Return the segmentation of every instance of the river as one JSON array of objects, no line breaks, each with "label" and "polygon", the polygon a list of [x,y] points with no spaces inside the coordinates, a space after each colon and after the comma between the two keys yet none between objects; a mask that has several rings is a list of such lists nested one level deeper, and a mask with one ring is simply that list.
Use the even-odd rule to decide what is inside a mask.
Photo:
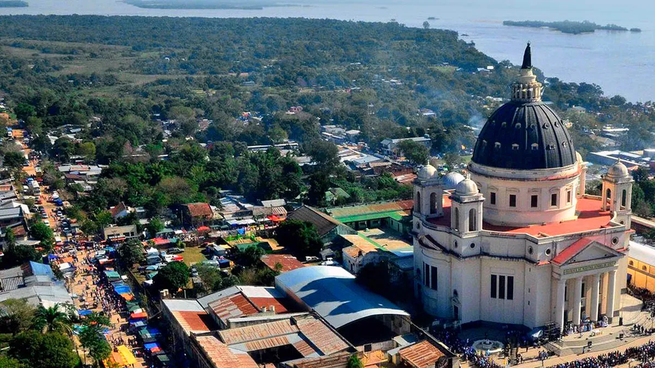
[{"label": "river", "polygon": [[[315,2],[311,5],[273,7],[256,10],[228,10],[214,9],[192,10],[144,9],[113,0],[27,0],[31,6],[24,8],[0,8],[0,14],[87,14],[155,16],[240,17],[292,17],[325,18],[364,21],[389,21],[393,19],[408,26],[419,27],[431,16],[438,19],[428,21],[432,28],[452,29],[459,32],[463,40],[475,42],[477,48],[498,60],[510,60],[516,64],[520,63],[523,49],[527,40],[533,43],[533,64],[541,69],[548,77],[557,77],[566,81],[595,83],[601,86],[607,95],[619,94],[634,102],[655,100],[655,23],[651,21],[655,10],[655,2],[632,0],[617,1],[601,0],[545,0],[541,1],[489,0],[364,0],[337,1],[305,0]],[[642,29],[642,33],[598,31],[592,34],[570,35],[546,29],[521,28],[502,26],[502,20],[540,20],[549,21],[572,20],[578,21],[587,20],[601,24],[614,23],[628,28],[637,27]]]}]

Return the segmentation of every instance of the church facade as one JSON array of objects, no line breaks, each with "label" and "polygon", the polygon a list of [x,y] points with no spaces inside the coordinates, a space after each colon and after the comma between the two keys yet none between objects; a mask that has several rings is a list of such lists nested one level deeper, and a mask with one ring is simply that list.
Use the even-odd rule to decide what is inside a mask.
[{"label": "church facade", "polygon": [[512,86],[512,99],[492,114],[479,135],[466,178],[451,191],[446,190],[435,168],[430,165],[422,166],[414,185],[413,235],[415,268],[414,291],[426,312],[438,318],[466,323],[479,321],[521,325],[533,328],[553,323],[561,329],[588,320],[616,319],[621,307],[621,294],[626,289],[627,259],[630,232],[632,179],[625,165],[618,162],[610,168],[602,183],[602,196],[585,195],[585,167],[561,119],[541,99],[542,87],[532,70],[530,45],[528,45],[517,81]]}]

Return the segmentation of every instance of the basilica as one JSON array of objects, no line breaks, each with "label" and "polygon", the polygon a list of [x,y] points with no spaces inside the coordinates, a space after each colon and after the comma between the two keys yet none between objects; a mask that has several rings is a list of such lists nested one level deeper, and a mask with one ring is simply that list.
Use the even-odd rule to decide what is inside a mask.
[{"label": "basilica", "polygon": [[531,49],[528,43],[519,75],[511,87],[511,101],[498,108],[490,117],[479,134],[466,179],[459,182],[454,190],[447,190],[435,168],[430,165],[421,167],[414,185],[413,237],[415,270],[414,292],[426,312],[440,319],[459,321],[463,324],[480,321],[536,327],[550,325],[563,329],[587,321],[616,321],[621,307],[621,294],[626,291],[627,257],[630,231],[632,178],[625,165],[617,161],[603,178],[601,196],[592,196],[585,193],[585,167],[562,120],[541,98],[543,88],[532,71]]}]

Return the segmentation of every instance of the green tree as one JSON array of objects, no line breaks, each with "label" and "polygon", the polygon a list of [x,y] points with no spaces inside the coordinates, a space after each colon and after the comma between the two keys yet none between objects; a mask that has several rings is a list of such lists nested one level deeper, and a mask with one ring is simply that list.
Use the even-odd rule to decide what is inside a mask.
[{"label": "green tree", "polygon": [[414,165],[423,165],[427,163],[429,158],[429,149],[424,145],[411,140],[404,140],[399,143],[398,147],[402,152],[405,157]]},{"label": "green tree", "polygon": [[0,331],[4,333],[10,333],[14,335],[26,330],[31,326],[35,312],[35,308],[23,299],[8,299],[1,303],[0,304],[0,309],[4,310],[5,313],[0,317]]},{"label": "green tree", "polygon": [[80,342],[85,348],[89,350],[89,355],[94,358],[97,367],[101,361],[107,359],[111,353],[111,347],[107,341],[103,334],[103,329],[111,325],[111,322],[108,317],[94,312],[82,320],[83,325],[79,335]]},{"label": "green tree", "polygon": [[96,155],[96,147],[94,143],[92,142],[83,142],[78,145],[76,151],[77,154],[83,156],[87,158],[87,160],[94,160]]},{"label": "green tree", "polygon": [[208,292],[218,291],[222,289],[223,278],[221,274],[220,270],[215,267],[208,264],[199,263],[194,266],[198,272],[198,276],[202,283],[203,289]]},{"label": "green tree", "polygon": [[42,241],[46,240],[50,241],[54,239],[54,234],[52,229],[47,225],[40,221],[38,221],[32,225],[30,229],[30,233],[33,238]]},{"label": "green tree", "polygon": [[250,246],[242,250],[237,250],[235,257],[237,263],[245,267],[252,267],[258,264],[260,259],[265,253],[264,249],[258,246]]},{"label": "green tree", "polygon": [[129,239],[129,240],[120,245],[117,250],[119,256],[122,262],[129,267],[137,263],[143,262],[145,260],[143,252],[143,246],[138,239]]},{"label": "green tree", "polygon": [[6,269],[17,266],[29,261],[40,261],[40,254],[32,246],[22,245],[13,245],[15,246],[10,246],[6,249],[2,258],[2,268]]},{"label": "green tree", "polygon": [[17,119],[27,120],[27,119],[36,115],[36,109],[32,105],[25,103],[19,103],[14,109],[14,114],[15,112]]},{"label": "green tree", "polygon": [[323,247],[323,242],[314,225],[308,222],[293,220],[287,220],[277,228],[277,240],[281,245],[295,248],[296,251],[303,259],[307,256],[319,254]]},{"label": "green tree", "polygon": [[60,332],[49,332],[44,334],[38,331],[27,331],[18,335],[10,341],[8,355],[18,360],[27,367],[34,368],[74,368],[78,363],[79,359],[75,353],[73,345],[70,339]]},{"label": "green tree", "polygon": [[428,21],[424,21],[423,24],[423,28],[425,29],[429,29],[430,27],[430,23]]},{"label": "green tree", "polygon": [[449,152],[444,155],[444,160],[447,167],[451,170],[457,165],[459,165],[463,163],[463,159],[462,158],[459,154],[453,152]]},{"label": "green tree", "polygon": [[307,155],[311,157],[312,161],[315,165],[317,170],[329,175],[340,165],[340,159],[338,153],[338,148],[334,143],[321,140],[314,140],[306,145],[305,151]]},{"label": "green tree", "polygon": [[72,324],[66,311],[57,304],[47,308],[41,305],[36,310],[34,314],[33,327],[38,330],[42,331],[44,333],[55,331],[67,332],[70,331]]},{"label": "green tree", "polygon": [[154,279],[154,286],[159,290],[167,289],[173,292],[175,292],[186,285],[189,279],[189,267],[183,262],[173,262],[160,269]]},{"label": "green tree", "polygon": [[354,354],[352,354],[349,358],[347,364],[347,368],[363,368],[364,366],[358,355]]},{"label": "green tree", "polygon": [[19,360],[2,355],[1,357],[0,355],[0,367],[5,368],[25,368],[25,366],[21,365]]},{"label": "green tree", "polygon": [[11,247],[16,245],[16,242],[14,232],[12,228],[8,227],[5,231],[5,235],[4,239],[7,246]]},{"label": "green tree", "polygon": [[164,225],[163,221],[159,218],[157,217],[153,217],[149,222],[147,226],[148,232],[151,237],[154,237],[156,233],[160,232],[164,229]]},{"label": "green tree", "polygon": [[3,162],[4,166],[13,169],[18,169],[23,167],[23,164],[25,160],[25,155],[21,152],[9,151],[11,152],[6,152],[4,155],[4,160]]}]

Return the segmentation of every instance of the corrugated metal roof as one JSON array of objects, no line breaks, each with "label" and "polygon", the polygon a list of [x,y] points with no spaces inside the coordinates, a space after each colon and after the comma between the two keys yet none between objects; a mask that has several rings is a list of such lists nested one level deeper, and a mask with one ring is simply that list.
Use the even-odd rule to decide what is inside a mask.
[{"label": "corrugated metal roof", "polygon": [[175,311],[187,311],[204,312],[203,308],[197,300],[193,299],[165,299],[161,302],[172,312]]},{"label": "corrugated metal roof", "polygon": [[219,336],[223,342],[229,345],[268,338],[272,336],[280,336],[288,334],[296,333],[299,331],[298,327],[291,324],[290,319],[272,322],[219,331]]},{"label": "corrugated metal roof", "polygon": [[402,360],[410,364],[411,367],[418,368],[424,368],[433,367],[439,358],[445,356],[445,355],[440,349],[426,340],[400,350],[399,354]]},{"label": "corrugated metal roof", "polygon": [[299,299],[310,308],[314,309],[318,313],[331,325],[337,329],[350,323],[365,318],[378,315],[392,315],[409,316],[409,314],[380,295],[375,294],[355,283],[355,277],[341,267],[325,266],[315,266],[302,268],[284,273],[276,277],[276,286]]},{"label": "corrugated metal roof", "polygon": [[327,209],[327,212],[335,218],[343,222],[350,222],[342,219],[342,218],[356,216],[378,214],[383,214],[388,212],[407,211],[411,210],[413,208],[414,204],[413,200],[403,200],[401,201],[385,202],[359,206],[354,206],[340,207]]},{"label": "corrugated metal roof", "polygon": [[324,236],[338,226],[343,225],[341,222],[326,214],[321,212],[318,210],[308,206],[303,206],[290,213],[287,219],[309,222],[315,225],[320,236]]},{"label": "corrugated metal roof", "polygon": [[344,350],[348,348],[348,344],[330,329],[321,321],[314,318],[296,318],[296,324],[301,333],[324,355],[329,355],[336,352]]},{"label": "corrugated metal roof", "polygon": [[260,260],[268,267],[273,270],[276,270],[275,266],[278,262],[282,267],[280,272],[285,272],[299,268],[304,267],[304,264],[291,255],[283,254],[267,254],[262,256]]},{"label": "corrugated metal roof", "polygon": [[195,336],[198,345],[214,368],[232,368],[236,367],[243,368],[259,368],[256,363],[247,353],[231,349],[213,336]]},{"label": "corrugated metal roof", "polygon": [[633,241],[629,241],[629,257],[648,264],[653,264],[655,261],[655,247],[637,242]]},{"label": "corrugated metal roof", "polygon": [[177,322],[178,322],[184,331],[188,333],[193,332],[197,333],[200,332],[208,332],[216,328],[216,327],[207,313],[203,311],[202,312],[194,311],[174,311],[172,313]]},{"label": "corrugated metal roof", "polygon": [[241,293],[239,293],[225,298],[220,299],[210,303],[209,306],[218,318],[224,322],[231,318],[252,315],[257,313],[260,311]]}]

